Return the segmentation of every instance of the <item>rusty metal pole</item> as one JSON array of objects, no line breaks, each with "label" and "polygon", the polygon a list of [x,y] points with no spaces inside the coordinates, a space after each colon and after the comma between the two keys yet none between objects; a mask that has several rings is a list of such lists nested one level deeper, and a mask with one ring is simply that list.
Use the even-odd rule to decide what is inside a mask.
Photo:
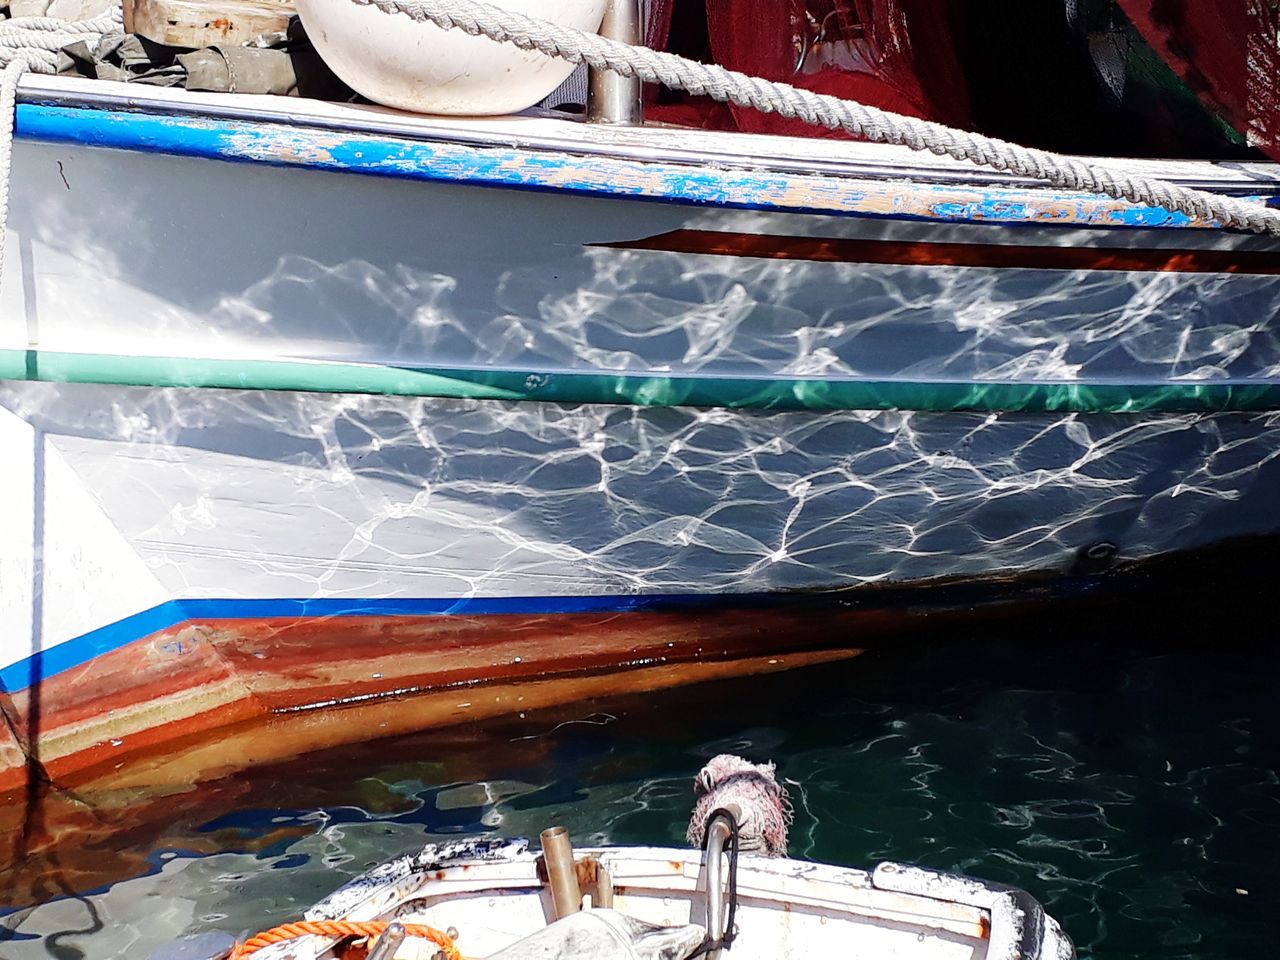
[{"label": "rusty metal pole", "polygon": [[543,831],[541,835],[542,850],[556,917],[560,919],[582,909],[582,894],[578,883],[571,842],[566,827],[556,826]]},{"label": "rusty metal pole", "polygon": [[[592,70],[590,74],[588,117],[591,122],[626,125],[637,125],[643,122],[642,83],[638,78],[627,78],[608,70]],[[610,0],[600,28],[600,36],[633,45],[643,44],[644,20],[642,14],[642,0]]]}]

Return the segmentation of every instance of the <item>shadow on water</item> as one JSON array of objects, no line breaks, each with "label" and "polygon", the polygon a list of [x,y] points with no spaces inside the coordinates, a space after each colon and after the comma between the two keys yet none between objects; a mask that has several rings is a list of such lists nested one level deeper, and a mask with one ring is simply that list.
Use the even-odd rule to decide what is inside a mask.
[{"label": "shadow on water", "polygon": [[293,916],[353,874],[433,837],[479,832],[531,834],[556,821],[567,824],[580,842],[682,843],[693,774],[707,756],[725,750],[777,761],[795,799],[792,855],[850,864],[896,859],[1018,884],[1043,901],[1089,957],[1237,958],[1280,943],[1280,662],[1265,580],[1224,574],[1209,584],[1180,579],[1135,588],[1130,596],[986,627],[947,627],[879,647],[849,663],[544,711],[503,721],[334,750],[162,796],[48,794],[43,799],[46,835],[27,861],[3,873],[5,958],[140,956],[185,930],[253,930]]}]

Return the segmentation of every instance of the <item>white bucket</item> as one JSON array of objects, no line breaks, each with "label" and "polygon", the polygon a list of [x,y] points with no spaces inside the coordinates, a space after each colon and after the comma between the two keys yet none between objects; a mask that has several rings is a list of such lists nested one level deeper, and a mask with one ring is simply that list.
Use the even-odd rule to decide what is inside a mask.
[{"label": "white bucket", "polygon": [[[517,112],[537,103],[554,91],[575,68],[568,62],[455,30],[443,30],[431,23],[420,23],[400,14],[388,15],[373,7],[344,0],[297,0],[297,9],[311,41],[330,68],[353,89],[376,103],[422,113],[460,115],[497,115]],[[495,5],[585,31],[598,31],[608,0],[488,0]]]}]

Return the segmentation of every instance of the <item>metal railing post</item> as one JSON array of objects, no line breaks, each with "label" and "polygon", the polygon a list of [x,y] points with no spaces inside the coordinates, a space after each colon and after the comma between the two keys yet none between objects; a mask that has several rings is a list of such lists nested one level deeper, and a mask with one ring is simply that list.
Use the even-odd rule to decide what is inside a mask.
[{"label": "metal railing post", "polygon": [[[637,125],[643,121],[642,84],[638,79],[623,77],[611,71],[592,69],[590,77],[588,117],[591,122],[615,124]],[[604,37],[634,45],[643,44],[643,31],[642,0],[610,0],[601,25],[600,34]]]}]

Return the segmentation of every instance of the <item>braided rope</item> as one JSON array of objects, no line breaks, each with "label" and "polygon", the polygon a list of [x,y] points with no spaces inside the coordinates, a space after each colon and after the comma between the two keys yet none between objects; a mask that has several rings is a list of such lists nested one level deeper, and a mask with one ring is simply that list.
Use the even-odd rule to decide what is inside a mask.
[{"label": "braided rope", "polygon": [[[228,960],[241,960],[271,945],[307,936],[323,936],[338,937],[355,936],[373,938],[381,935],[390,924],[384,921],[359,922],[331,920],[327,921],[302,921],[280,925],[250,938],[235,948]],[[445,933],[429,926],[407,923],[404,927],[406,935],[428,940],[439,946],[448,960],[461,960],[461,956],[452,938]]]},{"label": "braided rope", "polygon": [[1194,219],[1217,221],[1221,226],[1280,236],[1280,212],[1257,202],[1181,187],[1160,179],[1138,176],[1055,153],[1026,147],[751,76],[646,48],[630,45],[474,0],[351,0],[389,14],[397,14],[543,54],[746,107],[846,132],[871,140],[952,157],[1074,191],[1097,194],[1185,214]]},{"label": "braided rope", "polygon": [[122,29],[122,7],[118,2],[107,12],[94,18],[81,21],[71,21],[53,17],[19,17],[0,22],[0,65],[6,66],[16,62],[24,63],[33,73],[56,73],[59,52],[63,47],[80,40],[97,38]]}]

